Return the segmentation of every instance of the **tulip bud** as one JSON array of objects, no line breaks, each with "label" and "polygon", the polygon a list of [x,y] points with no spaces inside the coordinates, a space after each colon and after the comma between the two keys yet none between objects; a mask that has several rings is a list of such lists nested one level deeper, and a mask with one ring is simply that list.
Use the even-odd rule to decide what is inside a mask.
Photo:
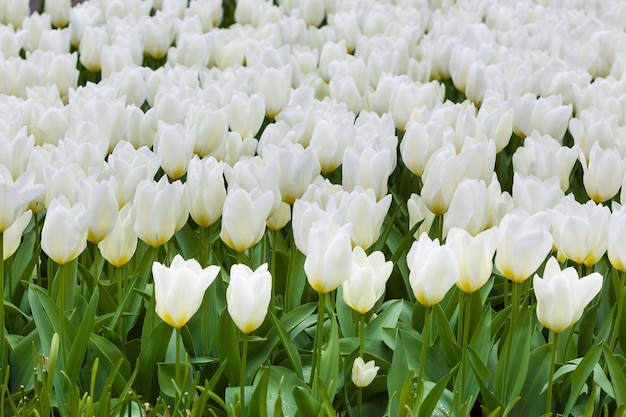
[{"label": "tulip bud", "polygon": [[487,192],[487,188],[483,180],[479,180],[466,178],[460,182],[454,193],[448,210],[444,215],[444,223],[443,227],[444,235],[447,235],[448,231],[455,227],[462,228],[474,236],[486,228],[488,221]]},{"label": "tulip bud", "polygon": [[235,324],[243,333],[247,334],[257,329],[263,322],[268,311],[271,295],[272,278],[268,270],[268,264],[263,264],[254,271],[244,264],[235,264],[231,266],[230,277],[230,281],[226,293],[227,305],[228,311]]},{"label": "tulip bud", "polygon": [[57,27],[61,27],[66,26],[70,18],[71,0],[46,0],[44,3],[44,11],[51,15],[52,24]]},{"label": "tulip bud", "polygon": [[208,157],[202,160],[195,156],[190,162],[187,177],[187,186],[190,202],[190,215],[197,224],[202,227],[207,227],[214,223],[222,214],[226,193],[223,172],[223,165],[212,157]]},{"label": "tulip bud", "polygon": [[309,283],[314,290],[321,294],[329,293],[334,290],[348,277],[352,264],[352,250],[349,233],[352,223],[340,227],[336,224],[322,221],[318,221],[312,224],[308,239],[308,249],[304,265],[304,269]]},{"label": "tulip bud", "polygon": [[388,194],[377,202],[373,190],[362,190],[359,186],[357,189],[345,197],[345,217],[343,223],[352,223],[360,227],[353,227],[350,235],[353,245],[367,249],[371,246],[378,240],[383,223],[391,204],[392,196]]},{"label": "tulip bud", "polygon": [[43,194],[44,189],[43,185],[34,185],[34,181],[35,173],[32,171],[28,171],[20,176],[14,184],[9,172],[0,163],[0,200],[3,204],[0,204],[0,232],[6,231],[22,214],[31,201]]},{"label": "tulip bud", "polygon": [[105,26],[90,26],[85,28],[80,44],[79,51],[79,59],[81,64],[90,72],[98,72],[101,68],[101,54],[103,47],[109,43],[109,36]]},{"label": "tulip bud", "polygon": [[583,169],[583,181],[585,189],[589,197],[597,203],[602,203],[614,197],[618,192],[621,186],[624,175],[624,163],[620,154],[616,149],[602,149],[597,141],[593,143],[587,163],[584,156],[581,151],[580,161]]},{"label": "tulip bud", "polygon": [[83,204],[79,202],[72,206],[65,197],[62,195],[52,201],[47,210],[41,235],[41,246],[43,251],[54,261],[60,265],[66,264],[76,258],[87,247],[88,221],[88,215]]},{"label": "tulip bud", "polygon": [[156,312],[164,321],[174,328],[179,329],[184,326],[200,307],[205,291],[215,279],[220,270],[219,266],[211,265],[204,269],[200,265],[194,258],[186,261],[180,255],[176,255],[169,268],[158,262],[154,262],[152,269],[154,280],[154,289],[156,304]]},{"label": "tulip bud", "polygon": [[499,225],[499,234],[495,260],[495,265],[502,275],[513,282],[520,283],[526,280],[541,264],[551,250],[553,241],[549,231],[551,219],[543,212],[530,216],[522,210],[516,210],[504,216]]},{"label": "tulip bud", "polygon": [[382,199],[387,193],[387,183],[392,171],[392,163],[390,150],[386,148],[377,151],[372,148],[368,148],[359,153],[355,148],[347,148],[344,152],[342,167],[342,183],[346,191],[353,191],[358,185],[366,189],[373,189],[377,199]]},{"label": "tulip bud", "polygon": [[564,195],[559,183],[559,178],[555,176],[543,181],[534,176],[522,177],[516,172],[513,179],[512,191],[513,205],[524,209],[530,214],[534,214],[538,212],[553,208],[560,202]]},{"label": "tulip bud", "polygon": [[379,369],[380,369],[377,365],[376,367],[374,359],[366,363],[365,363],[363,359],[358,356],[354,361],[352,369],[352,380],[356,387],[362,388],[370,385],[376,376]]},{"label": "tulip bud", "polygon": [[450,247],[454,253],[459,266],[459,278],[456,284],[459,288],[466,293],[472,293],[480,289],[490,279],[493,266],[493,258],[495,253],[497,242],[497,228],[491,228],[473,236],[463,229],[459,228],[454,228],[449,231],[446,241],[446,246]]},{"label": "tulip bud", "polygon": [[2,234],[3,238],[3,259],[6,260],[16,252],[21,242],[23,232],[30,222],[33,214],[32,211],[29,210],[24,212],[19,216],[15,220]]},{"label": "tulip bud", "polygon": [[610,217],[608,231],[608,244],[607,255],[612,266],[622,272],[626,272],[626,240],[623,238],[626,234],[626,206],[622,206],[622,207],[613,211]]},{"label": "tulip bud", "polygon": [[249,192],[241,188],[236,187],[229,191],[224,202],[220,238],[232,249],[238,252],[241,252],[253,246],[261,240],[265,231],[266,221],[271,211],[274,198],[272,192],[268,190],[264,192],[259,189],[255,189]]},{"label": "tulip bud", "polygon": [[449,290],[457,281],[459,277],[459,267],[452,249],[446,246],[441,246],[438,239],[432,240],[426,234],[422,234],[417,242],[413,243],[407,255],[407,264],[410,270],[409,279],[412,288],[417,301],[426,307],[430,307],[440,302],[445,296]]},{"label": "tulip bud", "polygon": [[578,274],[574,267],[568,267],[561,271],[558,261],[552,256],[546,264],[542,278],[537,275],[534,276],[533,283],[534,291],[537,298],[537,317],[543,326],[558,333],[574,325],[581,317],[586,306],[601,290],[603,281],[602,274],[595,272],[579,279]]},{"label": "tulip bud", "polygon": [[118,213],[116,221],[112,230],[105,238],[98,243],[98,248],[105,259],[114,266],[120,267],[127,263],[133,256],[136,250],[137,244],[137,236],[134,230],[134,219],[132,215],[132,205],[128,202]]},{"label": "tulip bud", "polygon": [[154,138],[154,146],[155,154],[160,158],[161,166],[169,178],[175,180],[183,176],[187,171],[189,162],[193,154],[195,138],[195,132],[187,130],[180,124],[171,125],[163,121],[159,121],[158,128]]},{"label": "tulip bud", "polygon": [[373,308],[375,303],[384,294],[386,283],[390,276],[394,265],[391,261],[385,262],[385,258],[383,253],[379,251],[374,252],[368,256],[362,248],[358,246],[352,251],[352,265],[350,273],[347,279],[342,283],[343,295],[344,301],[354,310],[363,315]]}]

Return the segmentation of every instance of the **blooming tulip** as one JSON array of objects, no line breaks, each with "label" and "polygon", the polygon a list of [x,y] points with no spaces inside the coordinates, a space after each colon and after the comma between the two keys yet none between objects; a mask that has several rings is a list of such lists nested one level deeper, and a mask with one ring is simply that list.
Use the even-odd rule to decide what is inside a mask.
[{"label": "blooming tulip", "polygon": [[351,223],[360,225],[351,229],[351,240],[354,245],[367,249],[371,246],[378,240],[383,223],[391,204],[392,196],[388,194],[377,202],[376,197],[372,189],[363,190],[358,186],[353,192],[349,193],[343,201],[345,201],[345,214],[344,223]]},{"label": "blooming tulip", "polygon": [[66,197],[62,195],[52,201],[47,210],[41,234],[41,246],[43,251],[54,261],[60,265],[63,265],[75,259],[87,246],[87,238],[89,223],[89,215],[82,203],[77,203],[71,207]]},{"label": "blooming tulip", "polygon": [[448,211],[444,215],[444,220],[443,231],[445,236],[452,227],[458,227],[464,229],[474,236],[486,228],[488,221],[487,188],[484,181],[467,178],[460,182],[455,191],[451,200]]},{"label": "blooming tulip", "polygon": [[254,271],[244,264],[235,264],[231,266],[230,277],[230,281],[226,293],[227,305],[228,311],[235,324],[244,334],[248,334],[258,328],[263,322],[268,311],[271,295],[272,278],[268,270],[268,264],[263,264]]},{"label": "blooming tulip", "polygon": [[585,158],[581,151],[580,161],[583,169],[583,183],[588,196],[597,203],[601,203],[610,199],[616,195],[621,187],[624,176],[624,163],[620,154],[616,149],[601,149],[599,142],[594,142],[590,152],[588,162],[584,160]]},{"label": "blooming tulip", "polygon": [[394,265],[391,261],[385,262],[385,258],[383,253],[378,251],[374,252],[368,256],[362,248],[358,246],[352,251],[352,266],[348,278],[342,283],[343,295],[344,301],[354,310],[361,314],[364,314],[371,310],[378,299],[383,295],[386,283],[390,276]]},{"label": "blooming tulip", "polygon": [[205,292],[217,276],[220,267],[213,265],[203,269],[195,259],[185,260],[180,255],[176,255],[169,268],[158,262],[154,262],[152,268],[154,280],[154,289],[156,304],[156,312],[164,321],[174,328],[179,329],[184,326],[200,307]]},{"label": "blooming tulip", "polygon": [[558,261],[552,256],[546,264],[542,278],[535,274],[533,281],[534,291],[537,298],[537,316],[542,325],[556,333],[560,332],[570,327],[580,319],[586,306],[601,290],[603,279],[601,274],[596,272],[579,279],[576,269],[570,266],[561,271]]},{"label": "blooming tulip", "polygon": [[190,202],[190,215],[197,224],[202,227],[207,227],[214,223],[222,214],[224,203],[226,196],[226,189],[224,184],[223,165],[214,158],[210,157],[201,160],[196,155],[189,163],[187,178],[187,186]]},{"label": "blooming tulip", "polygon": [[512,189],[512,200],[515,207],[520,207],[526,210],[530,215],[548,209],[554,208],[565,195],[559,185],[559,178],[555,176],[542,180],[534,176],[523,177],[516,172],[514,175]]},{"label": "blooming tulip", "polygon": [[454,252],[448,246],[441,246],[438,239],[432,240],[426,234],[422,234],[419,240],[413,243],[407,255],[407,263],[410,271],[409,278],[410,284],[417,300],[426,307],[430,307],[440,302],[449,290],[457,281],[459,277],[459,266],[456,260]]},{"label": "blooming tulip", "polygon": [[376,361],[372,360],[366,363],[364,361],[361,357],[357,357],[354,361],[352,369],[352,380],[355,385],[360,388],[370,385],[376,376],[378,371],[380,368],[374,365]]},{"label": "blooming tulip", "polygon": [[352,250],[349,231],[353,224],[348,224],[340,227],[336,224],[322,221],[318,221],[312,224],[308,239],[308,249],[304,265],[304,269],[309,283],[314,290],[321,294],[326,294],[336,289],[349,275],[352,265]]}]

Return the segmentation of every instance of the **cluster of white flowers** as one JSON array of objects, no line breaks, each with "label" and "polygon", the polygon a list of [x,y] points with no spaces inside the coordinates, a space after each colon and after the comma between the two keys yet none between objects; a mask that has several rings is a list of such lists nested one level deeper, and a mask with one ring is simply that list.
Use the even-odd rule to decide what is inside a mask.
[{"label": "cluster of white flowers", "polygon": [[[291,219],[296,245],[307,254],[310,229],[321,220],[349,233],[351,245],[369,248],[377,239],[392,201],[387,181],[400,163],[419,179],[419,190],[407,203],[411,226],[424,219],[416,237],[432,226],[434,216],[443,216],[443,236],[460,227],[474,236],[501,223],[513,208],[519,217],[545,215],[551,220],[542,223],[561,256],[592,267],[609,248],[610,259],[623,270],[626,242],[610,234],[609,222],[621,222],[625,212],[616,204],[612,212],[603,204],[612,199],[626,201],[625,175],[626,127],[626,3],[570,0],[548,2],[399,0],[394,1],[354,0],[241,0],[236,3],[233,26],[218,28],[223,17],[222,0],[91,0],[74,7],[64,0],[46,0],[44,14],[28,14],[28,0],[11,0],[0,4],[0,178],[2,182],[2,233],[19,220],[19,230],[4,235],[16,241],[29,220],[20,216],[28,206],[33,213],[48,209],[42,235],[42,249],[57,262],[66,263],[80,253],[88,240],[98,245],[108,261],[119,266],[132,257],[138,237],[153,246],[162,245],[186,224],[189,216],[203,228],[222,218],[221,240],[238,252],[260,241],[267,227],[280,230]],[[503,190],[495,172],[497,155],[508,147],[513,133],[524,140],[511,156],[514,174],[511,194]],[[583,184],[590,201],[576,201],[570,192],[570,174],[577,161],[582,165]],[[445,80],[449,80],[468,99],[458,103],[446,100]],[[340,168],[341,184],[332,184],[327,178]],[[58,250],[60,233],[68,235],[65,250]],[[79,86],[79,79],[90,73],[94,81]],[[6,258],[15,250],[15,243],[4,245]],[[158,183],[154,178],[160,168],[165,173]]]}]

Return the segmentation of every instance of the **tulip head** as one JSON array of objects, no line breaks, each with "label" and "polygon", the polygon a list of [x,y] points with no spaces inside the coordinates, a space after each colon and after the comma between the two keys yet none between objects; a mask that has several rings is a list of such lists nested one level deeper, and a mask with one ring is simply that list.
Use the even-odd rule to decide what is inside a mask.
[{"label": "tulip head", "polygon": [[457,281],[459,277],[459,267],[453,251],[449,247],[440,245],[439,239],[431,240],[426,233],[421,235],[419,240],[413,243],[407,255],[407,263],[410,269],[409,280],[415,296],[418,301],[426,307],[430,307],[440,302],[449,290]]},{"label": "tulip head", "polygon": [[87,247],[87,240],[89,216],[83,204],[79,202],[72,206],[64,196],[60,196],[52,201],[47,211],[42,230],[41,241],[42,250],[53,260],[60,265],[66,264],[78,256]]},{"label": "tulip head", "polygon": [[454,253],[459,266],[459,278],[456,284],[459,288],[466,293],[472,293],[478,290],[488,281],[491,276],[493,264],[493,259],[497,242],[497,228],[492,228],[484,231],[475,236],[473,236],[464,229],[454,228],[449,231],[447,236],[446,245],[450,247]]},{"label": "tulip head", "polygon": [[344,301],[354,310],[363,315],[373,308],[375,303],[383,294],[385,289],[386,283],[390,276],[393,268],[393,263],[390,261],[385,262],[385,258],[383,253],[378,251],[373,253],[368,256],[361,247],[356,246],[353,251],[351,272],[347,279],[342,283],[343,295]]},{"label": "tulip head", "polygon": [[353,363],[352,374],[352,380],[356,387],[362,388],[370,385],[376,376],[378,371],[380,368],[374,365],[376,361],[372,360],[366,363],[364,361],[361,357],[357,357]]},{"label": "tulip head", "polygon": [[169,268],[158,262],[154,262],[152,268],[154,283],[157,314],[167,323],[174,328],[179,329],[184,326],[200,307],[205,291],[217,276],[220,268],[213,265],[203,269],[197,261],[192,259],[186,261],[180,255],[176,255]]},{"label": "tulip head", "polygon": [[352,264],[352,249],[350,239],[350,233],[351,223],[340,227],[334,223],[323,221],[318,221],[312,224],[308,239],[308,249],[304,265],[304,269],[309,283],[314,290],[321,294],[325,294],[334,290],[348,277]]},{"label": "tulip head", "polygon": [[263,322],[267,313],[271,295],[272,277],[268,270],[268,265],[264,264],[260,266],[254,271],[244,264],[235,264],[231,267],[230,276],[230,281],[226,293],[228,311],[235,324],[243,333],[247,334],[257,329]]},{"label": "tulip head", "polygon": [[600,291],[603,283],[602,274],[595,272],[579,279],[577,272],[572,266],[561,270],[557,260],[551,256],[545,267],[543,277],[535,275],[533,281],[534,290],[537,298],[537,316],[542,325],[556,333],[560,332],[570,327],[580,319],[586,306]]}]

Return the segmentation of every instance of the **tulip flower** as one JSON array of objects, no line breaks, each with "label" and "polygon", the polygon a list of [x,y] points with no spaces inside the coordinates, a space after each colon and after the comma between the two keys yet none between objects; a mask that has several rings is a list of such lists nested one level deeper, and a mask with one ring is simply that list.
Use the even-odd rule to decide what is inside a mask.
[{"label": "tulip flower", "polygon": [[377,199],[382,199],[387,193],[387,182],[392,170],[392,165],[391,152],[385,148],[378,151],[373,148],[368,148],[360,152],[354,148],[349,147],[344,151],[342,167],[342,182],[343,186],[346,191],[353,191],[358,185],[365,189],[373,189]]},{"label": "tulip flower", "polygon": [[352,373],[352,380],[356,387],[362,388],[370,385],[376,376],[378,371],[380,368],[374,365],[376,361],[372,360],[366,363],[364,361],[361,357],[357,357],[353,362]]},{"label": "tulip flower", "polygon": [[378,201],[372,189],[363,190],[358,186],[353,192],[349,193],[343,201],[345,204],[345,217],[343,223],[349,223],[358,224],[360,227],[354,227],[350,233],[352,242],[354,246],[360,246],[364,249],[368,249],[378,240],[383,223],[390,207],[392,199],[390,193]]},{"label": "tulip flower", "polygon": [[608,240],[608,230],[610,214],[610,209],[591,200],[584,204],[577,203],[573,198],[565,199],[550,212],[552,219],[552,232],[554,239],[554,244],[563,256],[579,264],[591,266],[597,263],[607,250]]},{"label": "tulip flower", "polygon": [[161,166],[170,179],[175,180],[183,176],[187,171],[190,160],[193,154],[195,138],[195,131],[191,131],[178,124],[172,125],[160,120],[159,119],[158,128],[154,138],[154,150],[156,155],[160,158]]},{"label": "tulip flower", "polygon": [[524,211],[516,210],[504,216],[499,226],[499,234],[495,260],[495,266],[506,278],[516,283],[520,283],[526,280],[541,264],[551,250],[553,241],[549,232],[550,218],[543,212],[530,216]]},{"label": "tulip flower", "polygon": [[47,210],[41,234],[41,246],[43,251],[53,260],[61,266],[73,260],[86,248],[89,223],[89,215],[83,204],[79,202],[72,206],[66,198],[62,195],[53,200]]},{"label": "tulip flower", "polygon": [[392,261],[385,262],[385,258],[383,253],[378,251],[374,252],[368,256],[361,247],[356,246],[352,253],[352,266],[348,278],[342,283],[343,295],[344,301],[354,310],[363,315],[373,308],[375,303],[384,293],[386,283],[390,276],[393,268]]},{"label": "tulip flower", "polygon": [[410,271],[409,278],[410,284],[417,300],[426,307],[430,307],[440,302],[445,296],[449,290],[457,281],[459,277],[459,266],[454,253],[449,247],[440,245],[439,239],[431,240],[427,234],[422,234],[419,240],[413,243],[407,255],[407,263]]},{"label": "tulip flower", "polygon": [[268,269],[268,265],[264,264],[260,266],[254,271],[244,264],[235,264],[231,266],[230,277],[230,281],[226,293],[227,305],[228,311],[235,324],[244,334],[248,334],[258,328],[263,322],[267,314],[271,295],[272,278]]},{"label": "tulip flower", "polygon": [[463,228],[473,236],[485,229],[488,223],[487,188],[484,181],[467,178],[460,182],[453,194],[448,210],[444,215],[444,220],[443,231],[445,236],[451,228],[456,227]]},{"label": "tulip flower", "polygon": [[272,191],[266,191],[264,192],[257,188],[249,192],[241,188],[236,187],[229,191],[224,202],[221,227],[220,238],[232,249],[238,252],[241,252],[253,246],[261,240],[265,231],[266,223],[267,219],[270,214],[274,198]]},{"label": "tulip flower", "polygon": [[330,222],[318,221],[313,224],[309,233],[308,246],[304,267],[307,279],[312,288],[321,295],[333,291],[348,277],[352,264],[352,249],[350,239],[350,230],[352,224],[341,226]]},{"label": "tulip flower", "polygon": [[488,281],[491,276],[493,264],[493,259],[496,248],[497,240],[497,228],[491,228],[473,236],[464,229],[458,228],[452,228],[447,235],[446,246],[451,248],[456,258],[459,268],[459,277],[456,284],[462,291],[469,294],[478,290]]},{"label": "tulip flower", "polygon": [[178,229],[189,214],[188,209],[188,197],[183,184],[178,180],[170,184],[166,175],[157,183],[152,180],[144,180],[138,186],[132,206],[135,222],[134,229],[138,237],[149,245],[156,248],[170,240]]},{"label": "tulip flower", "polygon": [[203,269],[195,259],[185,260],[180,255],[176,255],[169,268],[158,262],[154,262],[152,267],[157,314],[167,323],[176,329],[182,328],[196,312],[199,308],[206,290],[216,278],[220,268],[214,264]]},{"label": "tulip flower", "polygon": [[580,160],[583,170],[583,183],[588,196],[597,203],[601,203],[610,199],[616,195],[622,185],[622,180],[624,176],[625,167],[620,154],[616,149],[602,149],[597,141],[593,143],[587,163],[584,155],[581,150]]},{"label": "tulip flower", "polygon": [[512,191],[513,205],[525,209],[530,215],[548,209],[554,208],[561,200],[565,196],[560,186],[559,179],[556,175],[545,180],[541,180],[534,176],[523,177],[516,172],[513,179]]},{"label": "tulip flower", "polygon": [[543,277],[534,276],[533,283],[535,294],[537,298],[537,317],[544,327],[558,333],[574,325],[581,317],[586,306],[601,290],[603,279],[600,273],[595,272],[583,277],[579,278],[575,268],[568,267],[561,271],[558,261],[552,256],[545,266]]},{"label": "tulip flower", "polygon": [[3,204],[0,204],[0,233],[6,231],[26,209],[29,203],[43,193],[44,189],[42,185],[33,185],[35,174],[33,171],[29,171],[19,177],[14,184],[10,172],[0,163],[0,200]]},{"label": "tulip flower", "polygon": [[5,230],[0,234],[3,239],[3,252],[2,256],[5,261],[16,252],[21,242],[22,235],[25,229],[31,220],[33,214],[30,210],[24,212],[16,218],[14,222]]},{"label": "tulip flower", "polygon": [[132,206],[130,202],[117,213],[117,219],[111,232],[102,240],[98,244],[98,248],[103,256],[108,262],[117,267],[121,267],[129,261],[135,253],[137,245],[137,236],[134,230],[134,219],[132,215]]},{"label": "tulip flower", "polygon": [[195,155],[189,163],[187,178],[187,186],[190,202],[190,214],[193,220],[201,227],[207,227],[214,223],[221,216],[226,196],[226,190],[224,182],[223,169],[223,165],[211,156],[201,160]]},{"label": "tulip flower", "polygon": [[618,209],[615,209],[611,214],[609,221],[608,234],[608,240],[607,255],[612,266],[622,272],[626,272],[626,240],[623,238],[626,234],[626,206],[622,206]]},{"label": "tulip flower", "polygon": [[93,243],[97,244],[103,240],[114,228],[118,215],[119,210],[112,183],[104,181],[100,182],[84,180],[78,184],[83,192],[84,202],[90,218],[89,221],[88,240]]},{"label": "tulip flower", "polygon": [[423,186],[421,192],[422,200],[430,211],[436,215],[441,215],[447,212],[455,190],[462,178],[465,169],[465,165],[457,155],[453,145],[451,144],[446,144],[432,155],[427,163],[422,177],[423,181]]}]

